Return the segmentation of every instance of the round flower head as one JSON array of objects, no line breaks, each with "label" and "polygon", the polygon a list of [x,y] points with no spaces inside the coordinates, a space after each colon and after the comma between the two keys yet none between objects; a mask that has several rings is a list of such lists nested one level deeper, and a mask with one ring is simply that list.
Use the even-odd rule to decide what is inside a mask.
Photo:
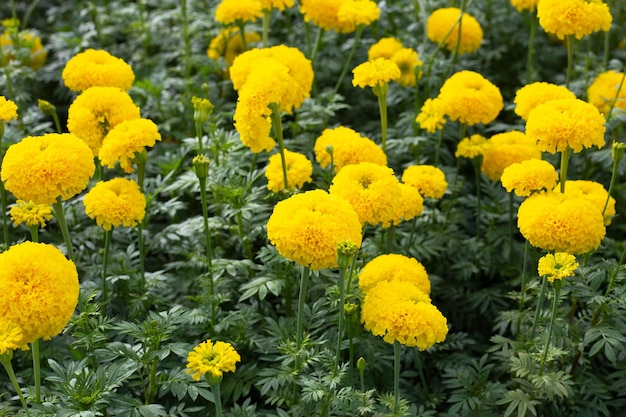
[{"label": "round flower head", "polygon": [[110,168],[114,167],[118,161],[123,170],[128,173],[133,172],[132,164],[136,153],[143,151],[144,148],[153,146],[156,142],[161,140],[161,136],[156,125],[150,119],[137,118],[123,121],[112,128],[105,137],[99,150],[98,157],[103,165]]},{"label": "round flower head", "polygon": [[510,0],[513,7],[515,7],[520,13],[524,10],[528,10],[532,12],[534,12],[537,6],[537,4],[539,0]]},{"label": "round flower head", "polygon": [[626,110],[626,82],[623,82],[625,74],[611,70],[599,74],[590,86],[587,91],[588,102],[597,107],[600,112],[606,116],[610,110],[612,105],[615,108]]},{"label": "round flower head", "polygon": [[430,133],[433,133],[438,130],[442,129],[446,121],[445,118],[444,108],[442,100],[438,98],[429,98],[423,104],[419,114],[416,118],[416,122],[419,123],[420,127]]},{"label": "round flower head", "polygon": [[286,7],[287,8],[293,7],[295,1],[293,0],[260,0],[263,10],[265,10],[278,9],[279,11],[283,11]]},{"label": "round flower head", "polygon": [[224,25],[235,25],[247,22],[253,22],[259,19],[263,16],[263,4],[258,0],[222,0],[215,10],[215,17],[216,21]]},{"label": "round flower head", "polygon": [[204,376],[217,378],[221,378],[224,372],[234,372],[236,368],[236,363],[242,361],[240,356],[230,343],[218,341],[213,343],[210,339],[196,346],[188,355],[187,360],[186,371],[194,380],[198,381]]},{"label": "round flower head", "polygon": [[386,84],[390,81],[394,81],[399,79],[401,75],[401,72],[396,63],[388,59],[382,58],[377,58],[371,61],[367,61],[359,65],[353,69],[353,76],[352,85],[363,88],[368,87],[379,87]]},{"label": "round flower head", "polygon": [[99,181],[84,197],[85,213],[91,218],[96,220],[97,225],[107,231],[114,227],[134,227],[143,220],[145,214],[146,200],[137,183],[133,180],[122,178],[115,178],[108,181]]},{"label": "round flower head", "polygon": [[62,77],[67,88],[73,91],[82,91],[93,86],[116,87],[125,91],[129,90],[133,83],[135,78],[132,68],[123,60],[110,54],[104,50],[87,49],[87,50],[76,55],[67,62],[62,72]]},{"label": "round flower head", "polygon": [[402,178],[402,182],[411,186],[417,189],[424,198],[433,198],[438,199],[443,197],[448,186],[445,176],[442,170],[434,166],[426,165],[414,165],[406,168],[403,173]]},{"label": "round flower head", "polygon": [[551,190],[556,186],[558,179],[558,174],[552,164],[544,160],[534,158],[521,161],[523,162],[514,163],[505,168],[501,176],[501,182],[504,188],[509,192],[513,191],[517,196],[526,197],[530,195],[534,192]]},{"label": "round flower head", "polygon": [[17,226],[23,223],[30,227],[37,226],[44,228],[46,224],[52,217],[52,207],[48,204],[36,204],[31,201],[17,200],[15,205],[10,209],[11,219],[15,226]]},{"label": "round flower head", "polygon": [[72,134],[47,134],[36,137],[27,137],[9,147],[3,160],[0,175],[5,184],[5,188],[11,192],[19,199],[33,202],[37,204],[51,204],[56,202],[58,197],[65,200],[84,190],[95,170],[93,156],[87,145]]},{"label": "round flower head", "polygon": [[312,190],[300,194],[296,194],[289,198],[281,201],[275,206],[267,224],[267,230],[268,238],[282,256],[308,268],[314,270],[337,267],[337,259],[336,252],[338,243],[346,241],[353,241],[359,248],[362,240],[360,221],[357,214],[350,204],[342,198],[332,195],[322,190]]},{"label": "round flower head", "polygon": [[530,112],[532,110],[538,105],[554,99],[563,99],[565,98],[576,99],[576,95],[565,87],[545,82],[537,82],[528,84],[518,90],[517,91],[514,99],[515,107],[514,112],[524,120],[527,120]]},{"label": "round flower head", "polygon": [[77,270],[73,262],[65,258],[62,252],[52,245],[27,241],[12,247],[0,254],[0,316],[18,326],[22,332],[22,338],[18,345],[23,346],[41,338],[47,340],[60,333],[70,319],[78,302],[79,286]]},{"label": "round flower head", "polygon": [[366,329],[378,336],[382,336],[384,341],[391,344],[397,341],[407,346],[416,346],[422,351],[431,347],[436,343],[443,342],[448,332],[447,320],[435,306],[431,304],[429,297],[411,283],[397,280],[380,282],[366,293],[362,303],[361,319]]},{"label": "round flower head", "polygon": [[430,295],[431,285],[426,270],[422,264],[415,259],[399,254],[385,254],[377,257],[366,264],[358,275],[358,284],[361,290],[366,293],[379,283],[385,281],[392,281],[396,280],[411,283],[426,295]]},{"label": "round flower head", "polygon": [[609,31],[611,25],[612,19],[609,7],[600,0],[541,0],[537,5],[537,17],[542,28],[548,33],[554,34],[560,39],[564,39],[566,36],[573,35],[578,39],[600,30]]},{"label": "round flower head", "polygon": [[585,198],[563,194],[557,191],[533,194],[522,202],[518,211],[518,225],[521,233],[528,241],[532,245],[546,250],[567,252],[573,254],[583,254],[597,249],[606,233],[604,219],[596,205]]},{"label": "round flower head", "polygon": [[535,143],[531,140],[521,131],[510,131],[492,136],[486,143],[483,149],[483,156],[481,170],[487,177],[493,181],[499,181],[505,168],[515,163],[530,159],[541,159],[541,152]]},{"label": "round flower head", "polygon": [[344,199],[349,202],[357,213],[361,224],[367,223],[373,225],[389,222],[395,219],[395,206],[401,198],[401,190],[399,186],[399,182],[395,176],[392,169],[385,166],[365,162],[346,166],[339,171],[334,178],[329,190],[330,194]]},{"label": "round flower head", "polygon": [[316,159],[322,168],[326,168],[332,161],[334,172],[338,172],[347,165],[356,164],[363,162],[369,162],[385,166],[387,165],[387,157],[380,147],[370,139],[362,136],[351,128],[340,126],[332,129],[325,129],[315,142],[314,149]]},{"label": "round flower head", "polygon": [[595,146],[601,147],[605,145],[604,134],[606,129],[604,125],[605,120],[596,107],[579,99],[556,99],[539,105],[530,112],[526,125],[526,135],[531,139],[536,142],[541,151],[552,153],[560,152],[569,147],[577,154],[584,148]]},{"label": "round flower head", "polygon": [[449,8],[441,8],[434,11],[427,20],[427,35],[428,39],[434,42],[439,43],[443,41],[443,47],[450,51],[456,51],[458,43],[458,53],[462,54],[474,52],[480,47],[483,37],[483,31],[478,21],[472,16],[464,12],[461,19],[460,38],[459,37],[459,19],[462,11],[458,8],[451,7]]},{"label": "round flower head", "polygon": [[[301,188],[304,184],[312,181],[311,177],[313,170],[311,161],[304,155],[300,153],[290,151],[285,149],[284,152],[287,174],[288,189]],[[265,176],[268,181],[268,189],[275,193],[285,190],[283,172],[283,167],[281,157],[279,153],[273,155],[269,158],[269,162],[265,172]]]},{"label": "round flower head", "polygon": [[[416,80],[415,67],[419,67],[423,66],[423,62],[419,58],[418,53],[414,50],[410,48],[402,48],[393,54],[391,61],[397,65],[401,72],[401,76],[396,81],[402,86],[415,86]],[[422,74],[420,70],[417,76],[421,77]]]},{"label": "round flower head", "polygon": [[18,33],[11,33],[11,31],[6,31],[0,35],[0,47],[3,51],[5,59],[9,62],[13,60],[17,56],[23,56],[14,53],[15,46],[14,43],[14,37],[18,37],[20,48],[29,48],[30,54],[25,58],[21,58],[21,65],[28,66],[35,70],[39,69],[45,64],[47,56],[47,52],[43,47],[41,38],[31,33],[22,31]]},{"label": "round flower head", "polygon": [[340,8],[347,0],[299,0],[300,10],[302,14],[305,22],[309,22],[325,30],[330,30],[341,31],[342,25],[338,17],[338,12]]},{"label": "round flower head", "polygon": [[12,100],[7,100],[5,96],[0,96],[0,123],[4,121],[8,121],[13,119],[17,119],[17,106]]},{"label": "round flower head", "polygon": [[478,73],[465,70],[456,73],[446,80],[440,90],[439,98],[442,102],[444,113],[453,121],[459,120],[462,124],[473,125],[480,123],[487,124],[494,120],[503,108],[503,99],[499,89],[488,80]]},{"label": "round flower head", "polygon": [[565,194],[587,199],[596,206],[598,212],[602,213],[604,211],[604,221],[605,225],[609,226],[616,212],[615,206],[616,202],[614,198],[609,196],[608,192],[601,183],[585,180],[570,180],[565,183]]},{"label": "round flower head", "polygon": [[361,27],[368,26],[375,21],[379,19],[380,15],[380,10],[375,2],[368,0],[343,0],[337,12],[337,17],[340,23],[339,32],[344,33],[354,32],[357,27]]},{"label": "round flower head", "polygon": [[116,87],[103,87],[95,86],[85,90],[73,101],[68,110],[68,119],[67,126],[69,131],[84,141],[91,148],[93,156],[97,156],[103,140],[110,130],[122,121],[140,118],[140,109],[133,102],[130,96],[125,92]]},{"label": "round flower head", "polygon": [[400,197],[394,205],[394,218],[389,221],[382,224],[382,228],[387,228],[393,225],[397,225],[404,221],[408,221],[421,214],[424,208],[424,199],[415,187],[402,183],[398,183],[401,191]]},{"label": "round flower head", "polygon": [[538,262],[538,272],[539,276],[545,276],[549,282],[554,282],[555,280],[563,280],[564,278],[574,276],[575,272],[579,265],[576,259],[576,257],[568,253],[561,252],[557,252],[553,254],[548,254],[540,258]]},{"label": "round flower head", "polygon": [[21,348],[26,348],[26,345],[20,345],[23,339],[23,335],[22,331],[19,326],[12,322],[4,318],[0,318],[0,356],[4,355],[16,349]]},{"label": "round flower head", "polygon": [[[244,52],[244,46],[240,31],[236,26],[222,29],[216,37],[212,39],[207,50],[207,56],[212,59],[216,60],[223,58],[228,66],[232,65],[236,57]],[[256,32],[245,32],[246,44],[249,44],[261,41],[260,35]]]},{"label": "round flower head", "polygon": [[479,156],[482,156],[484,152],[487,145],[487,139],[483,136],[478,134],[474,134],[461,140],[457,146],[455,154],[456,158],[462,157],[470,159],[473,159]]},{"label": "round flower head", "polygon": [[384,58],[391,59],[394,53],[398,51],[403,48],[403,46],[400,40],[396,38],[392,37],[385,37],[387,38],[382,38],[371,46],[368,50],[368,60],[373,60],[377,58]]}]

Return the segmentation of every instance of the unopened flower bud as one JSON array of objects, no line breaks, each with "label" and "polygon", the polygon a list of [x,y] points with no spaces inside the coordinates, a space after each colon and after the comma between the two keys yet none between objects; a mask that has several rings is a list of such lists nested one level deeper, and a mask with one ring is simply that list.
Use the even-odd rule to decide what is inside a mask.
[{"label": "unopened flower bud", "polygon": [[195,173],[199,180],[203,180],[207,178],[209,169],[210,159],[203,155],[198,155],[192,159],[193,164]]}]

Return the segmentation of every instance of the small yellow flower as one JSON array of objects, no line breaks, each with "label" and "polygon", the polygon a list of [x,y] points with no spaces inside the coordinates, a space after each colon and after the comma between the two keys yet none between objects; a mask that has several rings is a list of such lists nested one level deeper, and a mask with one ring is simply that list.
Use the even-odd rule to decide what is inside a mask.
[{"label": "small yellow flower", "polygon": [[361,27],[368,26],[375,21],[379,19],[380,15],[380,10],[375,2],[368,0],[344,0],[339,8],[337,12],[337,17],[340,23],[339,31],[343,33],[349,33],[355,31],[357,27]]},{"label": "small yellow flower", "polygon": [[537,106],[551,100],[566,98],[574,99],[576,98],[575,94],[563,86],[558,85],[545,82],[537,82],[528,84],[516,91],[514,102],[516,106],[514,110],[516,114],[520,116],[523,120],[527,120],[530,113]]},{"label": "small yellow flower", "polygon": [[368,51],[368,60],[373,60],[377,58],[384,58],[391,59],[394,53],[398,51],[403,48],[403,46],[400,40],[396,38],[392,37],[385,37],[387,38],[382,38],[371,46]]},{"label": "small yellow flower", "polygon": [[437,167],[428,165],[414,165],[406,168],[403,173],[402,178],[402,182],[412,186],[418,190],[423,197],[428,198],[433,198],[438,199],[443,197],[447,189],[448,185],[443,171]]},{"label": "small yellow flower", "polygon": [[549,282],[553,282],[556,280],[561,280],[567,277],[575,276],[575,271],[579,265],[576,259],[576,257],[568,253],[561,252],[557,252],[553,254],[548,254],[539,259],[538,264],[538,272],[539,276],[545,276]]},{"label": "small yellow flower", "polygon": [[380,282],[397,280],[411,283],[428,296],[431,290],[431,284],[425,267],[416,259],[399,254],[385,254],[378,256],[367,263],[358,275],[358,283],[359,287],[365,294]]},{"label": "small yellow flower", "polygon": [[197,382],[204,376],[208,377],[221,378],[224,372],[234,372],[236,368],[236,363],[241,361],[241,357],[230,343],[218,341],[214,343],[209,339],[196,346],[188,355],[187,359],[186,372]]},{"label": "small yellow flower", "polygon": [[4,355],[18,348],[22,349],[27,348],[27,345],[20,345],[23,339],[23,335],[21,330],[19,326],[12,322],[3,318],[0,318],[0,356]]},{"label": "small yellow flower", "polygon": [[5,96],[0,96],[0,123],[3,121],[8,121],[13,119],[17,119],[17,106],[12,100],[7,100]]},{"label": "small yellow flower", "polygon": [[542,28],[548,33],[556,35],[559,39],[563,39],[569,35],[573,35],[578,39],[600,30],[609,31],[612,20],[612,16],[608,5],[599,0],[540,0],[537,5],[537,17]]},{"label": "small yellow flower", "polygon": [[10,211],[11,221],[17,226],[23,223],[30,227],[34,226],[45,227],[47,221],[49,221],[52,217],[52,207],[48,204],[37,204],[31,201],[17,200],[16,205],[11,208]]},{"label": "small yellow flower", "polygon": [[258,0],[222,0],[215,10],[215,17],[216,21],[224,25],[231,25],[248,22],[253,22],[259,19],[263,16],[263,4]]},{"label": "small yellow flower", "polygon": [[612,70],[601,73],[597,77],[589,87],[587,91],[588,102],[597,107],[600,112],[606,116],[613,105],[613,108],[626,110],[626,81],[624,81],[624,73],[622,73]]},{"label": "small yellow flower", "polygon": [[477,20],[468,13],[464,12],[460,21],[461,25],[459,38],[459,19],[461,12],[460,8],[451,7],[437,9],[430,15],[427,21],[427,35],[428,39],[434,42],[444,42],[443,47],[450,51],[455,51],[458,43],[458,52],[462,54],[474,52],[480,47],[483,37],[483,32],[481,27]]},{"label": "small yellow flower", "polygon": [[429,98],[424,103],[416,119],[422,129],[424,129],[430,133],[433,133],[438,130],[442,129],[446,122],[443,104],[440,98]]},{"label": "small yellow flower", "polygon": [[381,58],[377,58],[371,61],[367,61],[359,65],[353,69],[353,78],[352,85],[356,87],[357,86],[362,88],[369,87],[373,88],[382,86],[386,84],[390,81],[398,80],[401,76],[401,72],[396,63],[395,63],[389,59]]},{"label": "small yellow flower", "polygon": [[[311,182],[312,178],[313,167],[311,162],[304,154],[293,152],[285,149],[284,152],[287,175],[288,189],[301,188],[306,183]],[[265,176],[268,181],[268,189],[275,193],[285,190],[283,168],[281,157],[278,152],[269,158],[268,165],[265,172]]]},{"label": "small yellow flower", "polygon": [[147,147],[152,147],[156,142],[161,140],[161,136],[155,123],[148,119],[140,118],[123,121],[111,129],[104,138],[98,153],[98,156],[103,166],[113,168],[118,161],[122,169],[128,173],[133,172],[132,164],[136,153],[143,151]]},{"label": "small yellow flower", "polygon": [[534,12],[537,6],[537,4],[539,0],[510,0],[512,5],[513,6],[519,11],[517,12],[521,12],[524,10],[528,10],[532,12]]},{"label": "small yellow flower", "polygon": [[423,63],[419,58],[418,52],[410,48],[401,48],[392,55],[391,60],[397,65],[401,72],[401,76],[397,80],[398,84],[405,87],[410,86],[415,86],[417,77],[421,77],[422,75],[421,69],[418,73],[416,78],[416,67],[422,67]]},{"label": "small yellow flower", "polygon": [[83,91],[92,86],[115,87],[119,88],[124,91],[128,91],[135,80],[135,76],[131,66],[122,59],[114,56],[104,50],[88,49],[71,58],[66,64],[62,72],[62,77],[66,87],[73,91]]},{"label": "small yellow flower", "polygon": [[552,164],[544,160],[534,158],[511,164],[505,168],[501,176],[501,182],[504,188],[509,192],[513,191],[517,196],[528,197],[534,192],[546,190],[551,190],[556,186],[558,179],[558,174]]},{"label": "small yellow flower", "polygon": [[462,157],[472,159],[483,155],[487,145],[487,139],[483,136],[478,134],[474,134],[469,137],[462,139],[457,146],[457,149],[455,153],[456,158]]},{"label": "small yellow flower", "polygon": [[342,168],[348,165],[364,162],[369,162],[385,166],[387,165],[387,157],[380,147],[370,139],[361,135],[353,129],[343,126],[339,126],[332,129],[325,129],[315,142],[314,149],[316,159],[322,168],[326,168],[331,162],[331,153],[328,148],[332,148],[332,158],[333,168],[335,173],[339,172]]},{"label": "small yellow flower", "polygon": [[85,212],[91,218],[96,220],[97,224],[105,230],[109,230],[113,227],[125,226],[126,227],[133,227],[142,221],[145,215],[146,200],[137,183],[133,180],[122,178],[115,178],[108,181],[100,181],[85,195],[84,200]]}]

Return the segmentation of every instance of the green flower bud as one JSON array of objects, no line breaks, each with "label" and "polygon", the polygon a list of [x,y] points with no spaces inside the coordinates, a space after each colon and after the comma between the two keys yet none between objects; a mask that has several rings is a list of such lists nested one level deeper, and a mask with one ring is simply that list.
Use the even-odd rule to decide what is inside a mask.
[{"label": "green flower bud", "polygon": [[193,164],[195,173],[198,179],[203,180],[207,178],[209,169],[210,159],[203,155],[198,155],[192,159]]}]

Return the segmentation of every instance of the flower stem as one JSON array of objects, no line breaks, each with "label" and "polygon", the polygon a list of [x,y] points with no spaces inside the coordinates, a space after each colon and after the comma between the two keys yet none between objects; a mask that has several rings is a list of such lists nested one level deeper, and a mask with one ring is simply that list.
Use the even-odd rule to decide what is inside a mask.
[{"label": "flower stem", "polygon": [[239,31],[242,41],[242,52],[244,52],[248,50],[247,44],[245,30],[245,23],[241,22],[240,21],[237,25],[239,29]]},{"label": "flower stem", "polygon": [[262,32],[262,47],[265,48],[268,46],[268,41],[269,25],[270,19],[271,9],[267,9],[263,10]]},{"label": "flower stem", "polygon": [[555,320],[561,286],[562,285],[561,281],[555,281],[553,289],[553,298],[551,316],[549,325],[548,332],[546,339],[544,352],[541,360],[539,370],[539,374],[541,375],[545,364],[552,334]]},{"label": "flower stem", "polygon": [[356,29],[354,40],[348,56],[345,63],[341,73],[338,79],[333,91],[333,96],[337,93],[346,74],[351,63],[356,49],[359,43],[364,27],[363,25],[359,25]]},{"label": "flower stem", "polygon": [[547,280],[544,276],[542,279],[542,284],[540,292],[538,299],[533,321],[531,328],[530,334],[530,338],[533,338],[536,328],[540,311],[545,297],[546,288],[547,284]]},{"label": "flower stem", "polygon": [[104,248],[103,260],[102,275],[102,294],[103,298],[102,305],[102,310],[106,313],[108,306],[108,293],[107,274],[107,270],[109,259],[111,238],[112,240],[113,227],[110,229],[105,231]]},{"label": "flower stem", "polygon": [[516,333],[518,339],[520,337],[521,321],[521,316],[525,302],[526,288],[526,271],[527,261],[529,249],[529,244],[528,240],[525,240],[524,252],[522,269],[521,280],[520,298],[519,302],[519,306],[518,310],[519,314],[516,326]]},{"label": "flower stem", "polygon": [[[379,109],[381,124],[381,143],[383,152],[387,151],[386,150],[387,128],[387,109],[386,94],[389,86],[385,84],[379,91],[374,91],[378,99]],[[375,88],[378,90],[378,87]]]},{"label": "flower stem", "polygon": [[569,88],[570,81],[572,77],[573,63],[573,57],[574,51],[573,49],[574,39],[573,35],[566,35],[565,40],[566,38],[567,56],[567,61],[566,84],[566,88]]},{"label": "flower stem", "polygon": [[435,166],[439,166],[440,151],[443,139],[443,129],[441,129],[439,133],[435,157]]},{"label": "flower stem", "polygon": [[321,48],[324,30],[323,28],[319,27],[318,30],[315,40],[314,46],[312,52],[311,50],[310,60],[313,66],[314,64],[315,58],[318,52]]},{"label": "flower stem", "polygon": [[400,394],[399,395],[400,388],[399,390],[400,380],[400,361],[401,345],[398,340],[394,340],[394,401],[394,406],[393,413],[396,414],[398,410],[399,406],[399,400]]},{"label": "flower stem", "polygon": [[346,268],[340,266],[339,271],[338,284],[339,288],[340,300],[339,298],[338,333],[336,350],[335,359],[335,369],[339,362],[339,358],[341,350],[341,341],[342,343],[344,328],[343,330],[344,318],[345,290],[345,282]]},{"label": "flower stem", "polygon": [[561,155],[560,170],[560,192],[563,193],[565,192],[565,186],[567,178],[568,165],[571,152],[571,148],[567,145],[566,148],[562,151]]},{"label": "flower stem", "polygon": [[39,338],[31,343],[31,349],[33,365],[34,380],[35,386],[35,401],[39,403],[41,400],[41,378],[40,357]]},{"label": "flower stem", "polygon": [[12,351],[11,353],[0,355],[0,361],[4,367],[14,388],[16,391],[27,416],[30,416],[29,410],[25,399],[23,395],[11,363]]},{"label": "flower stem", "polygon": [[222,384],[216,384],[212,386],[214,400],[216,411],[215,417],[222,417],[223,415],[221,399],[221,392],[220,385]]},{"label": "flower stem", "polygon": [[285,191],[288,191],[290,187],[289,188],[287,173],[287,168],[285,156],[284,147],[282,124],[279,106],[278,103],[271,103],[269,106],[271,110],[271,118],[280,153],[283,175],[284,187]]},{"label": "flower stem", "polygon": [[58,197],[55,203],[52,204],[53,209],[58,223],[62,233],[67,250],[68,256],[71,261],[75,262],[74,255],[70,236],[69,231],[65,217],[61,197]]},{"label": "flower stem", "polygon": [[4,184],[0,179],[0,198],[2,215],[3,227],[3,242],[6,247],[10,246],[9,245],[8,218],[7,217],[7,198],[6,189],[4,188]]},{"label": "flower stem", "polygon": [[534,78],[534,64],[533,66],[535,51],[534,46],[534,42],[538,24],[538,20],[536,14],[536,12],[532,12],[530,19],[530,26],[528,44],[528,50],[526,68],[526,75],[527,83],[531,83]]},{"label": "flower stem", "polygon": [[209,294],[211,302],[211,320],[210,327],[212,330],[215,322],[216,308],[214,297],[214,284],[212,266],[212,259],[213,255],[212,250],[212,245],[208,220],[208,207],[206,185],[206,178],[202,179],[199,179],[199,183],[201,195],[201,200],[203,219],[203,225],[205,237],[205,246],[207,263],[209,286]]},{"label": "flower stem", "polygon": [[301,271],[300,286],[298,302],[297,318],[296,331],[296,341],[298,350],[302,347],[303,335],[303,324],[304,306],[306,298],[307,289],[309,276],[309,269],[303,266]]}]

